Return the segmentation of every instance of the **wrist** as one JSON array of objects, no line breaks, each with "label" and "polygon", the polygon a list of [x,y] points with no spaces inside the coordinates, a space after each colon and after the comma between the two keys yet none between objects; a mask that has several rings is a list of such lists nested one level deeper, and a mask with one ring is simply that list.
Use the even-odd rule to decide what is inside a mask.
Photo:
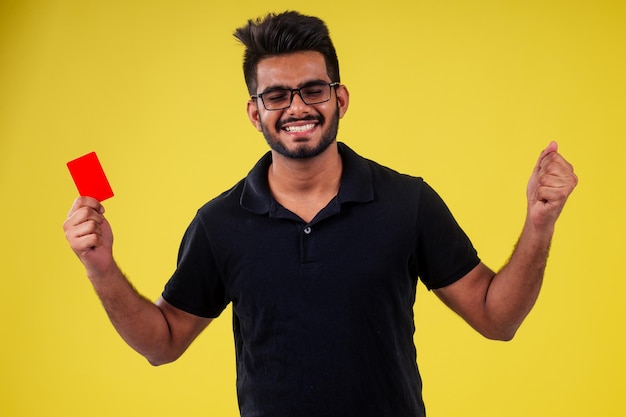
[{"label": "wrist", "polygon": [[95,285],[99,283],[108,282],[112,279],[121,274],[121,272],[117,265],[112,258],[109,263],[105,267],[100,266],[96,268],[94,267],[86,267],[86,273],[89,280]]},{"label": "wrist", "polygon": [[519,240],[519,244],[532,249],[533,251],[537,250],[541,252],[548,250],[550,246],[554,232],[554,224],[546,224],[534,222],[528,217],[525,223]]}]

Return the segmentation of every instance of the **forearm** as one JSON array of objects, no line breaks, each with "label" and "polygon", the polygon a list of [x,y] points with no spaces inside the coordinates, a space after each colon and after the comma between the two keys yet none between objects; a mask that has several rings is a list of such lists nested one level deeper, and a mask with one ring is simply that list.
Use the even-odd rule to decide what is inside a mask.
[{"label": "forearm", "polygon": [[210,323],[211,319],[192,315],[171,305],[161,298],[154,303],[139,294],[125,277],[115,262],[112,255],[113,237],[112,230],[104,215],[104,209],[98,201],[89,197],[79,197],[75,201],[63,226],[70,246],[85,267],[85,271],[102,303],[114,327],[125,341],[134,349],[148,359],[151,364],[158,365],[173,361],[181,355],[200,332]]},{"label": "forearm", "polygon": [[114,262],[106,273],[100,276],[88,276],[112,324],[126,343],[143,356],[151,363],[155,365],[172,361],[180,354],[175,352],[168,323],[160,308],[137,291],[127,279]]},{"label": "forearm", "polygon": [[497,274],[481,263],[461,279],[445,287],[435,290],[436,294],[449,306],[485,337],[502,340],[510,340],[535,304],[541,287],[555,224],[568,197],[578,183],[578,178],[573,172],[573,167],[557,152],[558,148],[556,142],[551,142],[548,147],[541,152],[527,186],[527,216],[521,235],[510,259]]},{"label": "forearm", "polygon": [[488,288],[485,303],[485,308],[493,326],[504,339],[511,339],[536,302],[541,288],[554,228],[537,228],[527,221],[516,246],[508,262],[493,278]]}]

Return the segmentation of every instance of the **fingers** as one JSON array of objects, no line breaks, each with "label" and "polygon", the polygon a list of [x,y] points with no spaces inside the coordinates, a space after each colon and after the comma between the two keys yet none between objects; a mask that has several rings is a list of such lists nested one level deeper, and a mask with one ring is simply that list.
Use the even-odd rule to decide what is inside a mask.
[{"label": "fingers", "polygon": [[544,156],[539,163],[539,169],[540,185],[552,185],[556,186],[563,185],[575,185],[577,182],[577,177],[574,173],[573,167],[564,157],[555,151]]},{"label": "fingers", "polygon": [[104,208],[97,200],[87,197],[79,197],[74,202],[63,225],[67,239],[72,249],[78,254],[88,251],[102,244],[102,225],[104,221]]},{"label": "fingers", "polygon": [[578,178],[574,173],[573,166],[558,153],[556,143],[552,142],[542,153],[537,164],[537,180],[535,194],[536,200],[546,203],[555,203],[560,202],[562,205],[578,183]]},{"label": "fingers", "polygon": [[81,197],[76,198],[68,214],[68,218],[77,210],[82,207],[88,207],[92,209],[101,214],[104,214],[105,210],[98,200],[94,199],[95,198],[81,196]]}]

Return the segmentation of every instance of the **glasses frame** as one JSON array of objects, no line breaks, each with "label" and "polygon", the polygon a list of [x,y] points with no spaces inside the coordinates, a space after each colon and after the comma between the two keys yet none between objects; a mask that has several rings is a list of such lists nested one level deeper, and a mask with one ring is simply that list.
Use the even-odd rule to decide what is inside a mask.
[{"label": "glasses frame", "polygon": [[[332,87],[336,87],[341,84],[338,82],[332,82],[328,83],[312,84],[315,85],[327,85],[330,89],[328,98],[322,101],[311,102],[307,102],[303,96],[302,97],[301,89],[310,88],[313,85],[308,85],[298,88],[293,89],[289,88],[279,88],[268,91],[254,95],[250,95],[251,99],[258,99],[260,98],[264,108],[268,111],[276,111],[283,110],[289,108],[292,104],[295,93],[299,95],[301,100],[307,105],[321,104],[327,102],[331,99],[332,95]],[[290,92],[290,97],[288,105],[278,108],[273,108],[271,109],[266,106],[263,96],[268,93],[274,92],[277,90],[284,90]]]}]

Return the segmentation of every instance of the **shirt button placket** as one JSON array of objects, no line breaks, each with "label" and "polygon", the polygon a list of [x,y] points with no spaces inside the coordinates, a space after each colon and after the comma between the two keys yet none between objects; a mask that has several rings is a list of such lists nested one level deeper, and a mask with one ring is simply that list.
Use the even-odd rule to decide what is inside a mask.
[{"label": "shirt button placket", "polygon": [[302,256],[301,261],[304,263],[308,263],[312,262],[312,255],[313,257],[312,248],[313,242],[311,241],[311,237],[312,229],[310,226],[306,226],[302,229],[301,240],[301,251]]}]

